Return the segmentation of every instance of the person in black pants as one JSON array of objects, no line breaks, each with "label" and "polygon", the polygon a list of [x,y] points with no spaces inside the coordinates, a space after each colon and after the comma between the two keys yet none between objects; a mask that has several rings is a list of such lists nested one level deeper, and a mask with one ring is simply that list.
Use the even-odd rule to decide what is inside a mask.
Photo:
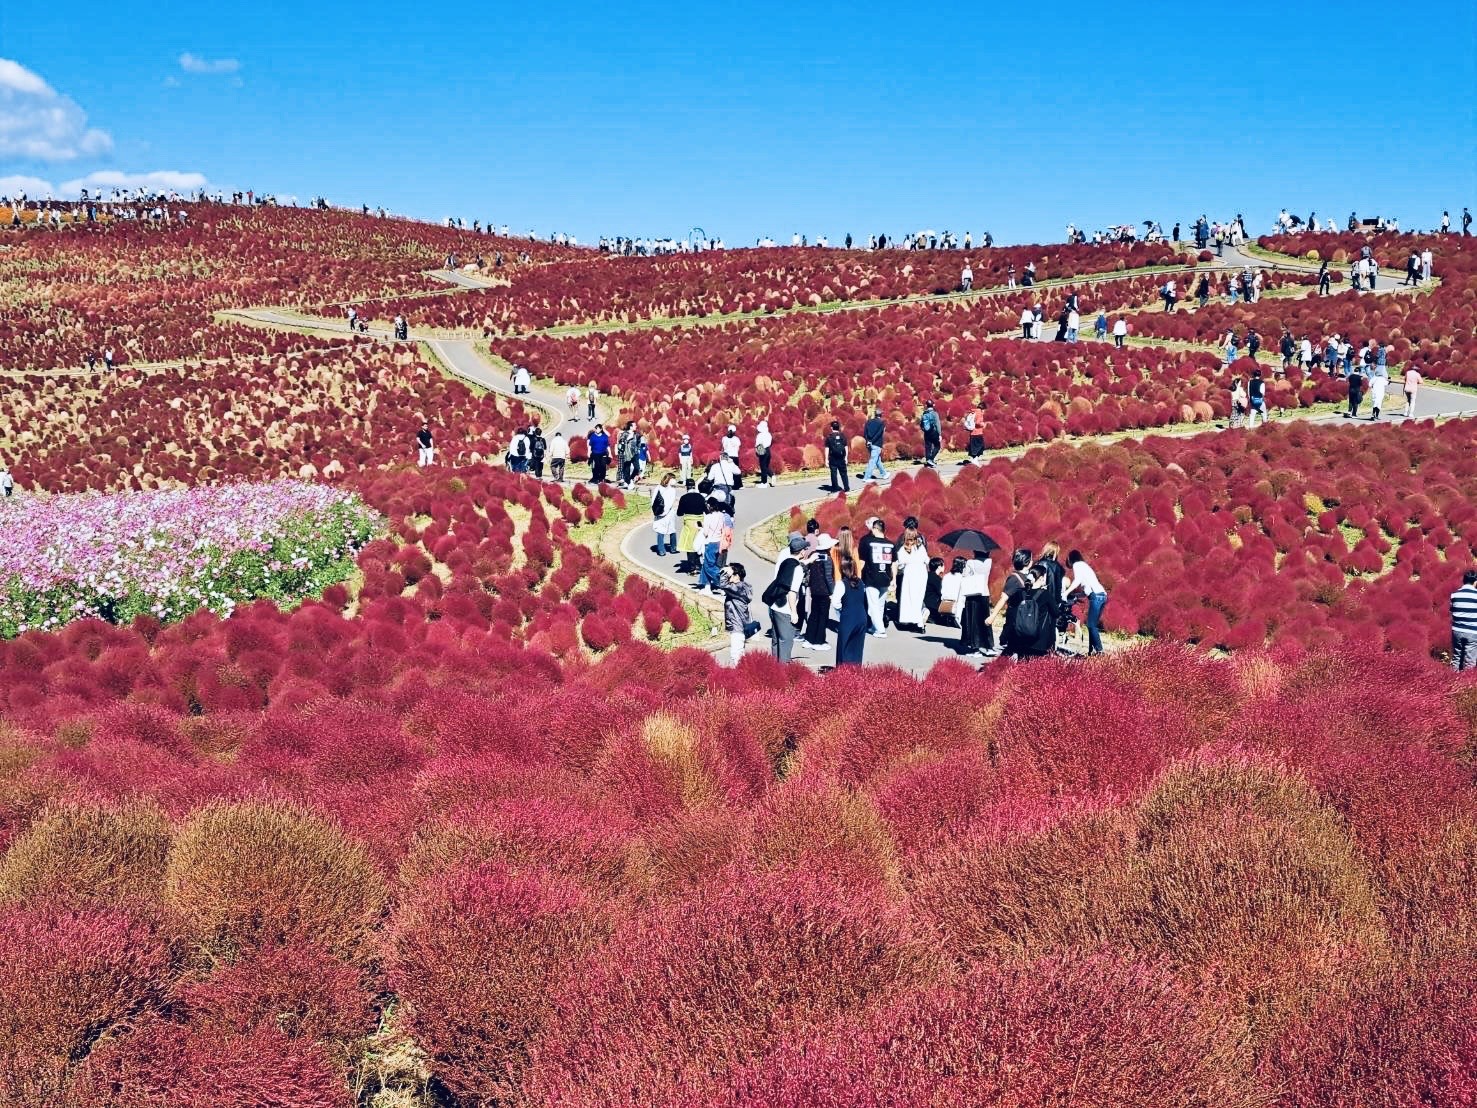
[{"label": "person in black pants", "polygon": [[1329,271],[1329,261],[1325,259],[1321,265],[1318,276],[1318,288],[1320,296],[1327,296],[1329,293],[1331,278]]},{"label": "person in black pants", "polygon": [[825,444],[830,473],[830,484],[833,491],[849,493],[849,476],[847,468],[849,444],[841,429],[839,421],[833,420],[825,440]]},{"label": "person in black pants", "polygon": [[826,643],[832,594],[835,586],[835,564],[831,553],[837,544],[830,535],[821,534],[817,537],[815,548],[819,554],[805,566],[807,602],[804,632],[805,641],[815,647],[823,647]]}]

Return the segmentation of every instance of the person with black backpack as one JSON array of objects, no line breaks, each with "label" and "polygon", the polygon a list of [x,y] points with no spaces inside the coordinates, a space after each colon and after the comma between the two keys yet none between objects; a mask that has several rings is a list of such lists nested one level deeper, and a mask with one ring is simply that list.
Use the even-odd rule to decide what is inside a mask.
[{"label": "person with black backpack", "polygon": [[1056,625],[1055,612],[1049,601],[1045,570],[1031,564],[1031,550],[1019,547],[1012,555],[1012,572],[1006,577],[1002,597],[989,619],[992,624],[1003,611],[1005,618],[1001,638],[1002,654],[1018,659],[1045,657],[1051,653],[1055,645]]},{"label": "person with black backpack", "polygon": [[798,600],[805,583],[805,564],[812,555],[804,537],[794,532],[789,537],[788,556],[782,559],[777,568],[775,577],[760,598],[769,610],[772,630],[772,651],[777,660],[787,663],[791,661],[798,627]]},{"label": "person with black backpack", "polygon": [[547,451],[547,442],[544,438],[538,426],[534,425],[530,428],[528,436],[529,442],[530,470],[538,478],[542,481],[544,473],[544,462]]},{"label": "person with black backpack", "polygon": [[830,472],[830,484],[833,492],[849,493],[849,475],[847,471],[849,443],[841,428],[839,421],[832,420],[830,430],[824,441]]}]

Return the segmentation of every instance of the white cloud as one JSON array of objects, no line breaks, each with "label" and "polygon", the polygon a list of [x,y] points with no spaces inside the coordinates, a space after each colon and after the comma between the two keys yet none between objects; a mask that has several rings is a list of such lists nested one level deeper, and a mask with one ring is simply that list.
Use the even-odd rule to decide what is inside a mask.
[{"label": "white cloud", "polygon": [[88,127],[86,114],[73,100],[57,92],[39,75],[12,60],[0,58],[0,156],[49,161],[72,160],[85,155],[97,155],[109,151],[114,143],[105,131]]},{"label": "white cloud", "polygon": [[64,196],[76,196],[84,188],[94,195],[100,190],[106,192],[115,188],[130,189],[141,188],[152,191],[165,191],[174,190],[185,194],[207,186],[207,178],[201,173],[164,170],[141,173],[130,173],[110,170],[93,172],[83,177],[64,182],[60,187],[60,194]]},{"label": "white cloud", "polygon": [[237,73],[241,67],[239,61],[233,58],[209,59],[188,52],[180,54],[179,64],[184,71],[190,73],[216,75]]},{"label": "white cloud", "polygon": [[46,196],[54,193],[54,186],[48,181],[36,177],[24,175],[0,176],[0,195],[11,196],[21,193],[33,198]]}]

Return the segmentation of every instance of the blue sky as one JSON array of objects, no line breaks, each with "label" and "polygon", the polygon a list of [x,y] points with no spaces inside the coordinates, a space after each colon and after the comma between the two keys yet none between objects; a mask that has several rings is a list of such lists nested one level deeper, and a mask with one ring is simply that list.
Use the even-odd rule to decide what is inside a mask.
[{"label": "blue sky", "polygon": [[1477,28],[1469,3],[1327,5],[1249,2],[1201,9],[1134,2],[1107,5],[879,4],[511,4],[499,1],[449,10],[395,4],[5,5],[1,8],[0,73],[0,179],[27,177],[59,187],[98,174],[200,173],[214,186],[377,205],[436,220],[452,214],[591,239],[603,233],[681,234],[698,225],[736,245],[771,236],[988,229],[1001,241],[1056,240],[1069,220],[1086,229],[1155,217],[1163,222],[1244,212],[1257,233],[1284,204],[1302,215],[1395,214],[1410,228],[1477,200]]}]

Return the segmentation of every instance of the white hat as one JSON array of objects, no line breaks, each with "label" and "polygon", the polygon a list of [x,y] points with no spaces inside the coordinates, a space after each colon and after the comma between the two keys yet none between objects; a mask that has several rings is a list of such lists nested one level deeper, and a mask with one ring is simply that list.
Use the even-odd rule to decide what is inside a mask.
[{"label": "white hat", "polygon": [[834,548],[837,544],[836,539],[829,534],[823,533],[818,537],[816,545],[817,550],[824,552]]},{"label": "white hat", "polygon": [[865,525],[869,531],[882,522],[883,521],[879,517],[874,516],[869,518],[865,521]]}]

